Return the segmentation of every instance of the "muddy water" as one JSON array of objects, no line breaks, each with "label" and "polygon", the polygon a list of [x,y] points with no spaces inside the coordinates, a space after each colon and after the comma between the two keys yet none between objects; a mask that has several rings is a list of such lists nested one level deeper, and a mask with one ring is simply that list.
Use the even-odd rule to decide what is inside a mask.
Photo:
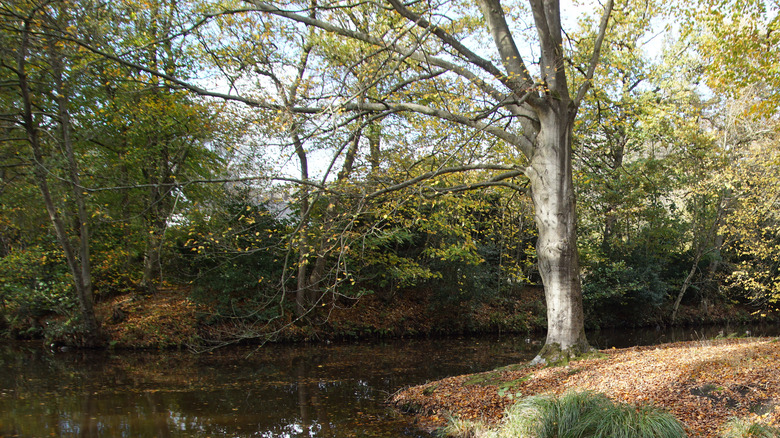
[{"label": "muddy water", "polygon": [[[530,359],[538,350],[541,339],[524,336],[406,340],[381,343],[281,346],[267,346],[261,349],[223,349],[210,354],[194,355],[182,352],[48,352],[38,343],[0,345],[0,437],[376,437],[431,437],[384,404],[388,396],[402,387],[457,374],[476,372]],[[776,328],[715,328],[710,329],[621,331],[590,334],[591,342],[603,348],[714,337],[721,332],[776,335]]]}]

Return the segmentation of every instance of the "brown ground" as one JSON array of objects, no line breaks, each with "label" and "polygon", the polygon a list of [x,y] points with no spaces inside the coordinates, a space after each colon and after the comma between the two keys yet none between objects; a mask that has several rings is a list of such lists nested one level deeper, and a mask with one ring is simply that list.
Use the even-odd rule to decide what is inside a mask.
[{"label": "brown ground", "polygon": [[513,398],[547,392],[559,393],[574,389],[601,392],[616,401],[634,404],[652,404],[663,407],[683,422],[691,437],[716,437],[723,424],[732,417],[746,417],[776,426],[780,423],[780,342],[776,339],[741,339],[679,343],[656,346],[603,351],[605,357],[573,362],[566,366],[545,368],[521,366],[509,367],[485,373],[453,377],[406,389],[395,395],[392,400],[396,405],[420,412],[421,423],[428,428],[442,426],[450,414],[461,418],[497,422]]},{"label": "brown ground", "polygon": [[197,321],[198,306],[187,299],[186,289],[168,287],[160,289],[157,293],[148,296],[138,297],[130,294],[115,297],[96,306],[96,313],[113,346],[119,348],[168,348],[186,345],[194,339],[198,332]]}]

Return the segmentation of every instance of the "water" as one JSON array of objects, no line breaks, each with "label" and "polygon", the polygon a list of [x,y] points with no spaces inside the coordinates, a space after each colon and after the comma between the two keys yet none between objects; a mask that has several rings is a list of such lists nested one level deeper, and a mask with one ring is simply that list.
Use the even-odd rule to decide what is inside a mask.
[{"label": "water", "polygon": [[174,437],[430,437],[427,433],[414,429],[408,416],[398,414],[383,403],[391,393],[403,387],[450,375],[481,371],[528,359],[538,347],[520,338],[469,338],[397,341],[378,344],[344,345],[267,346],[262,349],[227,349],[201,355],[185,353],[91,352],[50,353],[38,343],[0,346],[0,436]]},{"label": "water", "polygon": [[[452,375],[482,371],[531,359],[538,350],[541,339],[524,336],[430,339],[355,344],[268,346],[261,349],[226,349],[198,356],[182,352],[48,352],[38,343],[0,345],[0,437],[366,437],[405,437],[428,438],[432,435],[414,428],[411,417],[396,413],[384,403],[391,394],[401,388]],[[715,337],[719,332],[777,335],[777,328],[725,328],[691,330],[655,330],[600,332],[589,335],[592,343],[604,348]]]}]

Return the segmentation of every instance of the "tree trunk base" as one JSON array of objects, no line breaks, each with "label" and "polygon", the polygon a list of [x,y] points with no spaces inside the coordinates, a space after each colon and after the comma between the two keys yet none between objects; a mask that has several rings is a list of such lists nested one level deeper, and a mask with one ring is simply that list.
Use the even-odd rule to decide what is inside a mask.
[{"label": "tree trunk base", "polygon": [[550,366],[556,366],[568,363],[571,360],[591,352],[595,350],[584,340],[565,349],[558,343],[547,343],[538,354],[531,362],[531,365],[543,364]]}]

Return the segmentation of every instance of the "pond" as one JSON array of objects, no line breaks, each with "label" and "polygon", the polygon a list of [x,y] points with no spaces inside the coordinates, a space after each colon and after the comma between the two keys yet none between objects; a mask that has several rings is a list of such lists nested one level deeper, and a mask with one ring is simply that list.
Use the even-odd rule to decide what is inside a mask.
[{"label": "pond", "polygon": [[[399,340],[380,343],[297,345],[268,345],[262,348],[233,348],[197,355],[184,352],[49,352],[38,342],[0,345],[0,437],[340,437],[429,437],[433,436],[414,427],[409,416],[399,414],[383,404],[390,394],[403,387],[453,375],[482,371],[531,359],[539,348],[540,337],[515,336]],[[601,348],[618,347],[714,337],[720,332],[777,335],[777,327],[716,327],[704,329],[619,331],[591,333],[589,339]]]}]

